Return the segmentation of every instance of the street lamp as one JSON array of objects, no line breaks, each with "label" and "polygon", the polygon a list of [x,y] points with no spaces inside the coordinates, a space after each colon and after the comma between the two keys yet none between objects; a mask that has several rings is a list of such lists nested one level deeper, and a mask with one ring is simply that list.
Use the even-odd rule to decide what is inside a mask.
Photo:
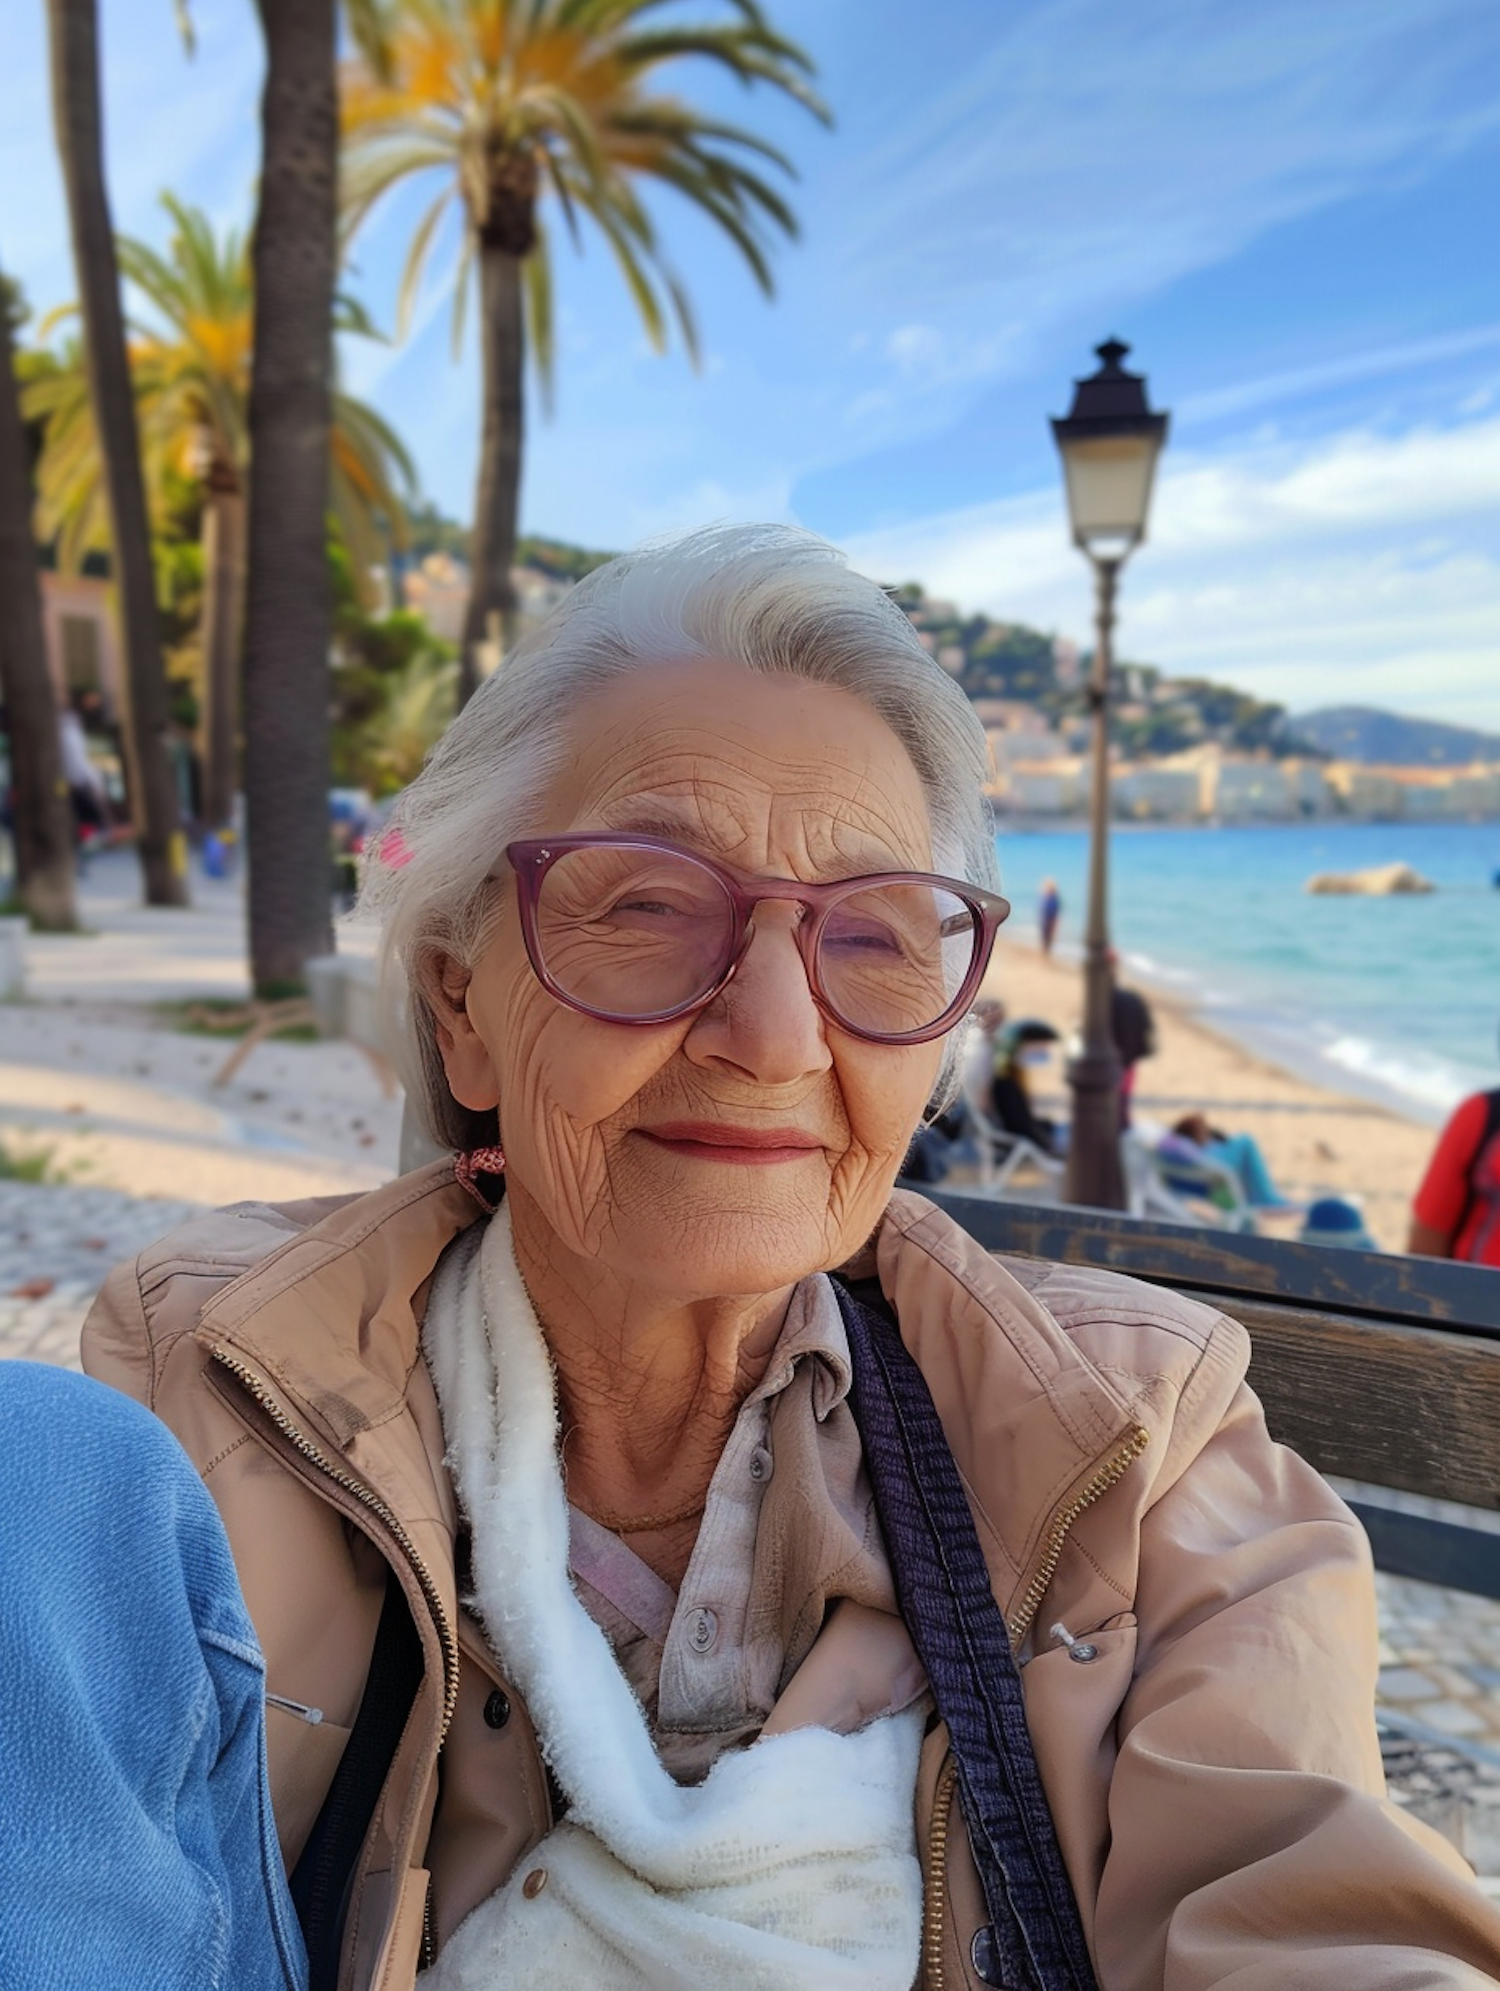
[{"label": "street lamp", "polygon": [[1084,974],[1085,1005],[1082,1050],[1067,1070],[1074,1103],[1064,1194],[1069,1203],[1116,1209],[1126,1207],[1119,1141],[1120,1064],[1111,1029],[1112,973],[1109,958],[1107,883],[1109,816],[1108,720],[1115,593],[1119,568],[1144,537],[1156,461],[1167,434],[1169,416],[1149,410],[1144,376],[1128,372],[1122,365],[1129,346],[1112,338],[1096,349],[1102,363],[1097,373],[1077,382],[1069,416],[1051,421],[1062,460],[1074,541],[1094,564],[1096,583],[1096,635],[1089,698],[1093,719],[1090,867]]}]

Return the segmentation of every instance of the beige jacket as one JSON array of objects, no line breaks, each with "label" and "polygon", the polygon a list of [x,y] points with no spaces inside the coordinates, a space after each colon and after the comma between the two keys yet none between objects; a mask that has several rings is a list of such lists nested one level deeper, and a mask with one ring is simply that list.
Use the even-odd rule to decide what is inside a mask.
[{"label": "beige jacket", "polygon": [[[872,1246],[873,1263],[941,1412],[1018,1653],[1037,1757],[1103,1991],[1478,1986],[1500,1980],[1500,1921],[1445,1843],[1386,1805],[1371,1716],[1377,1650],[1365,1539],[1344,1508],[1299,1458],[1272,1444],[1244,1379],[1246,1334],[1204,1306],[1089,1268],[993,1260],[931,1204],[897,1193]],[[404,1586],[423,1645],[427,1671],[365,1844],[349,1913],[340,1991],[410,1991],[422,1961],[543,1837],[551,1821],[547,1784],[529,1719],[456,1599],[453,1503],[435,1397],[417,1345],[427,1283],[443,1247],[477,1212],[443,1163],[356,1199],[213,1213],[113,1273],[84,1328],[85,1367],[157,1409],[186,1446],[222,1510],[274,1693],[324,1710],[316,1728],[273,1706],[267,1715],[274,1805],[289,1867],[310,1831],[359,1703],[389,1565]],[[924,1746],[916,1807],[927,1897],[921,1991],[980,1986],[969,1951],[984,1914],[941,1724]],[[787,1581],[788,1644],[823,1601]],[[1098,1650],[1083,1664],[1046,1636],[1058,1620]],[[766,1500],[796,1498],[778,1471]]]}]

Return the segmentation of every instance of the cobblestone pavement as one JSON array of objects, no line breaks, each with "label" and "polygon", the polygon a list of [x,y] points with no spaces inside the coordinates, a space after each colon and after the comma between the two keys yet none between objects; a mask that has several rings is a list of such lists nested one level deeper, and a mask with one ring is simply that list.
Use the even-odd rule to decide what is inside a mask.
[{"label": "cobblestone pavement", "polygon": [[188,1201],[137,1197],[107,1189],[0,1180],[0,1356],[35,1359],[77,1368],[79,1331],[93,1297],[107,1270],[198,1212],[200,1205]]},{"label": "cobblestone pavement", "polygon": [[[1393,1795],[1459,1844],[1483,1875],[1500,1875],[1500,1602],[1381,1572],[1377,1577],[1381,1631],[1380,1705],[1383,1750]],[[0,1357],[22,1357],[77,1367],[78,1330],[105,1271],[196,1212],[201,1205],[78,1186],[48,1186],[0,1180]]]},{"label": "cobblestone pavement", "polygon": [[1471,1595],[1414,1579],[1378,1573],[1382,1633],[1380,1700],[1398,1714],[1432,1733],[1494,1749],[1500,1766],[1500,1600]]}]

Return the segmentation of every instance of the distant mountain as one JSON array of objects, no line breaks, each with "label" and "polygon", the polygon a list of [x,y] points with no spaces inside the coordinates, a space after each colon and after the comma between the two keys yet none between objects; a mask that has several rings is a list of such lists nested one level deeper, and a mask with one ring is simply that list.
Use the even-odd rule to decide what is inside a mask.
[{"label": "distant mountain", "polygon": [[1500,736],[1439,722],[1412,718],[1363,706],[1338,706],[1294,716],[1289,729],[1299,738],[1334,758],[1365,764],[1435,767],[1458,766],[1477,761],[1500,762]]}]

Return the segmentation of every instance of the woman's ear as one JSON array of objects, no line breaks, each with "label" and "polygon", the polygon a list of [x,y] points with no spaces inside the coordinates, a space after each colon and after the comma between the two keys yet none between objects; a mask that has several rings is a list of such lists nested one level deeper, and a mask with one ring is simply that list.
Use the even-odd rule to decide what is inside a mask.
[{"label": "woman's ear", "polygon": [[433,965],[429,996],[439,1050],[450,1090],[458,1104],[478,1112],[499,1106],[498,1077],[490,1053],[475,1029],[467,1008],[467,994],[471,977],[470,971],[450,955],[439,955]]}]

